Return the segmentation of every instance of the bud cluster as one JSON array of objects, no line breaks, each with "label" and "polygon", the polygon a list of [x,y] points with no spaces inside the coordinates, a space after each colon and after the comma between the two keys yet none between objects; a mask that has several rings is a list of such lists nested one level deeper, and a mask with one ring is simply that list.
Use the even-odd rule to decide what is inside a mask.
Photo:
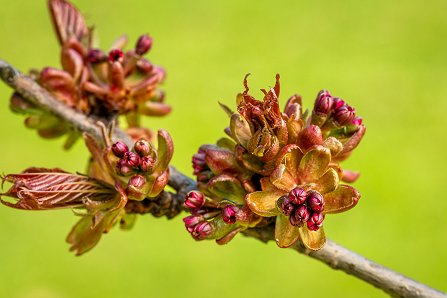
[{"label": "bud cluster", "polygon": [[[93,27],[88,27],[82,15],[77,8],[66,0],[49,0],[49,7],[52,19],[61,48],[60,53],[61,69],[46,67],[39,72],[34,71],[29,75],[58,100],[69,107],[87,115],[102,118],[109,119],[117,115],[130,115],[126,119],[133,134],[140,125],[140,114],[148,116],[164,116],[171,111],[170,106],[164,103],[164,93],[157,88],[164,81],[165,75],[164,69],[154,65],[143,56],[152,49],[153,39],[145,33],[139,37],[136,43],[131,49],[124,51],[128,39],[125,35],[117,39],[109,53],[93,46]],[[37,130],[40,136],[47,138],[54,138],[68,133],[67,141],[64,147],[69,148],[79,135],[78,131],[73,131],[72,127],[60,119],[43,110],[16,93],[11,98],[10,105],[12,110],[28,115],[25,123],[27,127]],[[142,137],[145,130],[141,128],[137,137]]]},{"label": "bud cluster", "polygon": [[[275,225],[275,238],[279,247],[288,247],[300,239],[308,249],[319,250],[325,244],[325,235],[322,224],[326,214],[343,212],[354,207],[360,198],[359,192],[349,185],[340,184],[341,181],[352,183],[359,177],[358,173],[343,170],[339,163],[347,158],[360,142],[365,132],[365,128],[360,117],[356,116],[356,110],[339,98],[334,98],[328,91],[323,90],[318,93],[311,115],[303,112],[301,96],[297,95],[290,96],[282,112],[279,106],[280,78],[277,74],[275,86],[268,90],[260,89],[264,94],[263,100],[258,100],[250,95],[246,76],[244,80],[245,90],[237,96],[237,113],[221,104],[226,113],[230,115],[230,125],[224,130],[229,138],[222,138],[214,145],[202,145],[192,159],[193,169],[199,189],[222,210],[219,214],[224,225],[213,225],[213,232],[205,239],[218,239],[216,235],[229,224],[241,225],[241,209],[258,217],[256,221],[253,217],[244,228],[257,228],[267,225]],[[197,239],[204,239],[199,237],[199,231],[195,232],[197,217],[188,218],[188,230]],[[194,217],[201,215],[193,208],[193,202],[187,198],[187,205]]]},{"label": "bud cluster", "polygon": [[351,124],[358,126],[362,124],[362,118],[357,116],[356,115],[356,110],[340,98],[335,98],[326,90],[321,90],[317,95],[314,105],[312,122],[320,126],[324,126],[324,122],[332,120],[337,126],[343,126]]},{"label": "bud cluster", "polygon": [[134,173],[139,172],[146,172],[150,173],[155,163],[156,159],[156,153],[153,148],[153,145],[148,140],[142,139],[138,139],[135,143],[132,151],[130,151],[127,145],[119,141],[113,144],[111,148],[112,153],[117,157],[120,158],[116,165],[116,169],[118,174],[124,176],[128,176]]},{"label": "bud cluster", "polygon": [[217,204],[212,200],[205,198],[203,193],[196,191],[190,191],[186,196],[184,203],[184,207],[192,214],[183,219],[186,229],[192,236],[195,240],[212,239],[217,239],[219,243],[223,244],[232,239],[232,232],[238,229],[247,221],[246,218],[253,214],[248,210],[241,210],[235,205],[228,203],[224,205]]},{"label": "bud cluster", "polygon": [[290,224],[294,226],[302,226],[305,222],[310,230],[315,231],[321,227],[324,217],[323,213],[324,207],[324,198],[319,192],[312,190],[307,192],[303,188],[297,187],[284,196],[279,199],[281,212],[285,215],[289,217]]}]

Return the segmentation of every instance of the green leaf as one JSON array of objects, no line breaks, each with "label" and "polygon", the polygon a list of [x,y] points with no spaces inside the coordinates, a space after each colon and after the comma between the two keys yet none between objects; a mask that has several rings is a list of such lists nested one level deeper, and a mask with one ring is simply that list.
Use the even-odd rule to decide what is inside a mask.
[{"label": "green leaf", "polygon": [[314,181],[318,179],[325,173],[328,166],[330,162],[331,158],[330,150],[322,146],[315,146],[315,148],[307,152],[303,157],[299,165],[299,173],[302,178],[304,182],[310,182]]},{"label": "green leaf", "polygon": [[299,227],[291,225],[289,221],[289,217],[281,214],[276,217],[275,234],[275,240],[278,246],[282,248],[287,248],[294,244],[299,238]]},{"label": "green leaf", "polygon": [[250,209],[255,213],[261,216],[268,217],[275,216],[281,213],[276,206],[276,201],[287,192],[283,191],[275,188],[275,189],[254,192],[247,195],[245,199]]},{"label": "green leaf", "polygon": [[323,227],[321,227],[316,231],[312,231],[307,228],[307,225],[302,226],[304,227],[299,228],[299,232],[302,243],[309,249],[312,250],[318,250],[322,248],[326,241],[326,240]]},{"label": "green leaf", "polygon": [[324,195],[325,205],[324,212],[332,214],[343,212],[348,210],[354,207],[357,203],[360,198],[360,193],[354,188],[350,186],[346,185],[340,185],[335,191],[328,193]]}]

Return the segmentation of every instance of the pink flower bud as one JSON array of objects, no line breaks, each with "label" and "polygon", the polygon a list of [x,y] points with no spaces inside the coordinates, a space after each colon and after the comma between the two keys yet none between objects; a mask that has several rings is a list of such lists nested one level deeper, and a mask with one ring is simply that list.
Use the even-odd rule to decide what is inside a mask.
[{"label": "pink flower bud", "polygon": [[90,49],[88,52],[87,57],[87,61],[94,64],[97,63],[99,63],[107,61],[107,57],[104,52],[99,49]]},{"label": "pink flower bud", "polygon": [[152,170],[155,164],[155,160],[150,156],[143,156],[140,161],[140,169],[144,172],[148,172]]},{"label": "pink flower bud", "polygon": [[306,201],[307,196],[307,192],[303,189],[299,187],[295,188],[289,193],[289,198],[293,204],[297,205],[301,205],[305,203]]},{"label": "pink flower bud", "polygon": [[205,201],[204,195],[200,192],[196,191],[190,191],[186,196],[184,203],[184,206],[189,209],[191,210],[195,210],[199,209],[204,205]]},{"label": "pink flower bud", "polygon": [[309,191],[307,198],[307,206],[312,210],[318,212],[320,212],[324,210],[324,206],[325,204],[323,196],[320,193],[316,191]]},{"label": "pink flower bud", "polygon": [[130,167],[138,167],[140,163],[140,158],[136,153],[129,151],[127,152],[125,152],[123,156],[123,160],[125,160]]},{"label": "pink flower bud", "polygon": [[145,156],[149,155],[152,151],[152,146],[149,141],[148,141],[144,139],[140,139],[135,142],[134,147],[135,152],[142,157]]},{"label": "pink flower bud", "polygon": [[121,159],[117,164],[116,169],[117,167],[117,172],[119,175],[126,176],[130,175],[132,173],[132,169],[127,163],[125,160]]},{"label": "pink flower bud", "polygon": [[136,44],[135,50],[136,54],[141,55],[143,55],[149,51],[152,46],[152,42],[153,42],[152,38],[146,34],[140,36]]},{"label": "pink flower bud", "polygon": [[141,175],[135,175],[131,177],[128,183],[128,185],[133,187],[137,189],[141,189],[145,183],[146,182],[145,178]]},{"label": "pink flower bud", "polygon": [[351,123],[355,125],[359,125],[358,126],[362,125],[362,118],[358,116],[354,118]]},{"label": "pink flower bud", "polygon": [[334,102],[333,98],[327,90],[322,90],[318,93],[314,106],[314,110],[315,112],[327,115],[331,110]]},{"label": "pink flower bud", "polygon": [[232,205],[228,205],[223,208],[222,213],[224,222],[228,224],[232,224],[236,222],[236,214],[239,209],[236,206]]},{"label": "pink flower bud", "polygon": [[125,153],[129,151],[127,145],[122,142],[119,141],[113,144],[111,149],[114,155],[121,158],[123,157]]},{"label": "pink flower bud", "polygon": [[203,221],[196,225],[194,229],[191,234],[192,235],[194,239],[199,240],[204,239],[204,238],[212,233],[213,229],[210,223],[206,221]]},{"label": "pink flower bud", "polygon": [[203,219],[203,217],[201,216],[192,215],[184,218],[183,219],[183,220],[185,224],[186,229],[191,233],[194,229],[196,225],[200,223]]},{"label": "pink flower bud", "polygon": [[310,215],[309,209],[304,205],[301,205],[297,207],[295,211],[289,218],[290,223],[295,226],[301,225],[301,224],[305,222],[309,219]]},{"label": "pink flower bud", "polygon": [[110,51],[109,54],[108,58],[110,62],[122,62],[123,60],[124,55],[122,51],[119,49],[114,49]]},{"label": "pink flower bud", "polygon": [[290,216],[292,213],[295,207],[292,203],[290,198],[288,196],[284,196],[279,199],[283,201],[282,202],[280,208],[283,214],[287,216]]},{"label": "pink flower bud", "polygon": [[339,108],[345,104],[345,102],[340,98],[334,98],[333,101],[334,99],[333,106],[333,110],[335,110]]},{"label": "pink flower bud", "polygon": [[312,213],[308,221],[307,222],[307,226],[309,230],[316,231],[321,227],[323,222],[324,218],[323,214],[320,212],[316,212]]},{"label": "pink flower bud", "polygon": [[349,123],[354,119],[355,115],[355,109],[348,105],[343,105],[335,110],[334,115],[335,120],[341,125],[345,125]]}]

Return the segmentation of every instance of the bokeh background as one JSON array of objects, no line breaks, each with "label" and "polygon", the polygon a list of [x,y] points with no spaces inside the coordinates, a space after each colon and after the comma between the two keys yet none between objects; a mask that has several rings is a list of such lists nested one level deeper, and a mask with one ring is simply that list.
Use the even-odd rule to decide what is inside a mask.
[{"label": "bokeh background", "polygon": [[[200,144],[213,142],[221,136],[229,120],[218,106],[217,100],[234,107],[236,93],[242,90],[243,74],[252,73],[249,82],[252,90],[273,86],[276,72],[282,74],[281,104],[293,93],[303,94],[305,106],[310,107],[318,90],[325,88],[354,105],[369,129],[362,143],[345,166],[363,172],[356,186],[362,192],[362,199],[354,210],[325,220],[326,231],[331,239],[371,259],[436,288],[447,291],[447,254],[446,187],[447,67],[447,2],[443,0],[407,1],[370,0],[364,1],[195,1],[73,0],[84,13],[89,24],[95,24],[102,48],[107,49],[119,34],[128,33],[132,45],[140,33],[150,33],[156,40],[148,58],[167,69],[168,77],[164,86],[168,102],[175,108],[169,117],[145,121],[152,129],[167,128],[173,136],[176,150],[173,164],[186,173],[191,174],[190,159]],[[71,211],[37,212],[19,211],[0,206],[0,297],[7,297],[244,297],[287,297],[311,295],[315,297],[384,297],[383,293],[369,285],[295,252],[239,236],[227,246],[217,246],[213,241],[196,243],[185,231],[180,217],[170,221],[141,216],[132,231],[111,230],[94,250],[81,257],[73,257],[63,239],[76,220]],[[59,50],[44,0],[0,0],[0,57],[23,70],[59,65]],[[46,141],[23,127],[23,117],[12,114],[8,108],[9,88],[0,83],[0,172],[5,173],[18,172],[29,166],[61,167],[71,171],[84,171],[87,153],[81,141],[69,152],[62,151],[62,140]]]}]

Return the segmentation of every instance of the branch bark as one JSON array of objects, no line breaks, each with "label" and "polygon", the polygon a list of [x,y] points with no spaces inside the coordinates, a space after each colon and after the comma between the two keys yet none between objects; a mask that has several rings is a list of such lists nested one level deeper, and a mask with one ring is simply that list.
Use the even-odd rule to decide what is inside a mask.
[{"label": "branch bark", "polygon": [[[446,294],[406,277],[401,274],[365,258],[337,244],[328,239],[325,245],[320,251],[311,251],[299,244],[291,248],[297,251],[322,262],[334,269],[341,270],[362,280],[384,291],[394,297],[447,297]],[[90,133],[98,142],[102,143],[102,135],[101,128],[97,124],[97,120],[88,117],[64,105],[30,78],[22,74],[17,69],[0,59],[0,77],[4,82],[29,101],[63,119],[75,127],[78,131]],[[196,189],[196,185],[193,180],[171,166],[169,184],[177,193],[164,192],[157,202],[153,203],[149,202],[130,204],[126,207],[130,212],[139,213],[151,213],[157,216],[165,215],[170,218],[175,216],[181,211],[183,199],[188,191]],[[259,228],[253,228],[241,232],[246,236],[255,238],[261,241],[266,242],[274,239],[274,226]],[[131,146],[132,142],[130,137],[119,128],[115,128],[113,135],[113,140],[120,140]],[[160,214],[160,207],[164,204],[171,204],[171,210]]]}]

